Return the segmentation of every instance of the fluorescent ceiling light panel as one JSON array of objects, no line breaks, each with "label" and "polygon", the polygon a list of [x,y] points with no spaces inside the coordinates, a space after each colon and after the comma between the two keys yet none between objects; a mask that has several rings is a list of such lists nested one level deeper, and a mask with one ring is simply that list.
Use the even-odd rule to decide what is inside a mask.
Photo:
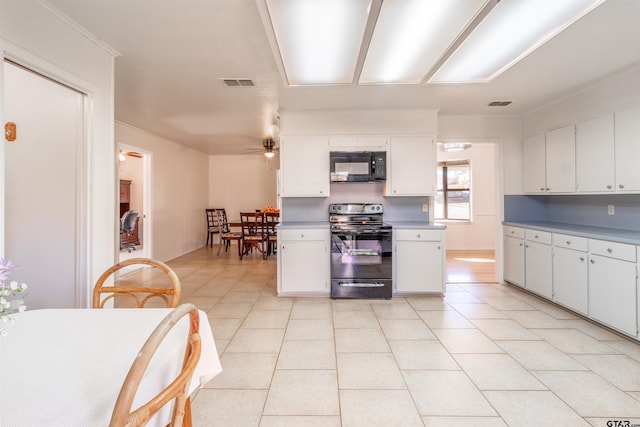
[{"label": "fluorescent ceiling light panel", "polygon": [[605,0],[501,0],[488,15],[469,35],[459,47],[429,81],[429,83],[452,83],[489,82],[597,6]]},{"label": "fluorescent ceiling light panel", "polygon": [[382,5],[359,81],[360,84],[390,83],[420,83],[422,79],[471,21],[486,4],[488,0],[385,0]]},{"label": "fluorescent ceiling light panel", "polygon": [[353,81],[356,64],[368,18],[371,0],[266,0],[267,8],[289,85],[306,85],[351,84]]}]

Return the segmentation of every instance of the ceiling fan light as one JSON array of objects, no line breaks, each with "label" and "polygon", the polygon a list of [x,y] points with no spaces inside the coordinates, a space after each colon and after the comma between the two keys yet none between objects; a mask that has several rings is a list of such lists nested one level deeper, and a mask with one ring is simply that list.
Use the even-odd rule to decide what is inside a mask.
[{"label": "ceiling fan light", "polygon": [[273,158],[275,154],[273,151],[265,151],[264,154],[265,157],[271,159],[269,158]]}]

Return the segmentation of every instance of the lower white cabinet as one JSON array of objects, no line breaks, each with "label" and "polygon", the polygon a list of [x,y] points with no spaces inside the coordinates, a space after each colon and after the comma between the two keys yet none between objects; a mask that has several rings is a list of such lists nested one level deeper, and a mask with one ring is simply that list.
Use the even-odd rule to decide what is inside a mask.
[{"label": "lower white cabinet", "polygon": [[292,295],[329,295],[330,279],[329,266],[330,258],[329,253],[330,235],[328,229],[311,229],[304,228],[300,229],[278,229],[278,294],[283,296]]},{"label": "lower white cabinet", "polygon": [[637,336],[637,267],[636,248],[632,245],[594,240],[590,240],[589,279],[589,316],[607,325],[633,336]]},{"label": "lower white cabinet", "polygon": [[571,235],[567,231],[559,233],[504,225],[504,280],[523,287],[561,305],[639,340],[638,328],[640,324],[640,293],[638,289],[638,245]]},{"label": "lower white cabinet", "polygon": [[552,239],[553,243],[553,301],[582,314],[588,315],[588,240],[585,238],[562,234],[553,233]]},{"label": "lower white cabinet", "polygon": [[393,272],[394,292],[398,294],[423,293],[434,293],[443,294],[445,290],[445,257],[444,230],[410,229],[394,229],[394,244],[395,252],[393,258]]},{"label": "lower white cabinet", "polygon": [[552,298],[552,258],[551,233],[527,229],[525,232],[525,288],[535,293],[550,299]]},{"label": "lower white cabinet", "polygon": [[524,235],[524,229],[510,226],[504,226],[504,270],[503,274],[504,280],[521,287],[525,287],[525,258]]}]

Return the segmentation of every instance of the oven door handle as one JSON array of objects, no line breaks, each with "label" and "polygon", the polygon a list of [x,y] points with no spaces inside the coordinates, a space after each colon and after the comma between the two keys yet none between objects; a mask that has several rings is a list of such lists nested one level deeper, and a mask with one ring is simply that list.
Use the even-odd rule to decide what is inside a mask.
[{"label": "oven door handle", "polygon": [[367,282],[369,283],[362,282],[358,283],[350,282],[339,282],[338,285],[344,287],[360,287],[365,288],[380,287],[384,287],[386,283],[376,282]]}]

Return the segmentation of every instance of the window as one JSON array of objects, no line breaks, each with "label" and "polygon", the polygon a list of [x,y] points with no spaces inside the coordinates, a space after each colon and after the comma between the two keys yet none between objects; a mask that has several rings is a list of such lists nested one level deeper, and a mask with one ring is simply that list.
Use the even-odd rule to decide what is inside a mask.
[{"label": "window", "polygon": [[434,215],[436,219],[459,220],[471,220],[471,215],[470,195],[471,193],[470,180],[471,176],[470,171],[470,160],[463,160],[461,161],[439,162],[437,170],[437,190]]}]

